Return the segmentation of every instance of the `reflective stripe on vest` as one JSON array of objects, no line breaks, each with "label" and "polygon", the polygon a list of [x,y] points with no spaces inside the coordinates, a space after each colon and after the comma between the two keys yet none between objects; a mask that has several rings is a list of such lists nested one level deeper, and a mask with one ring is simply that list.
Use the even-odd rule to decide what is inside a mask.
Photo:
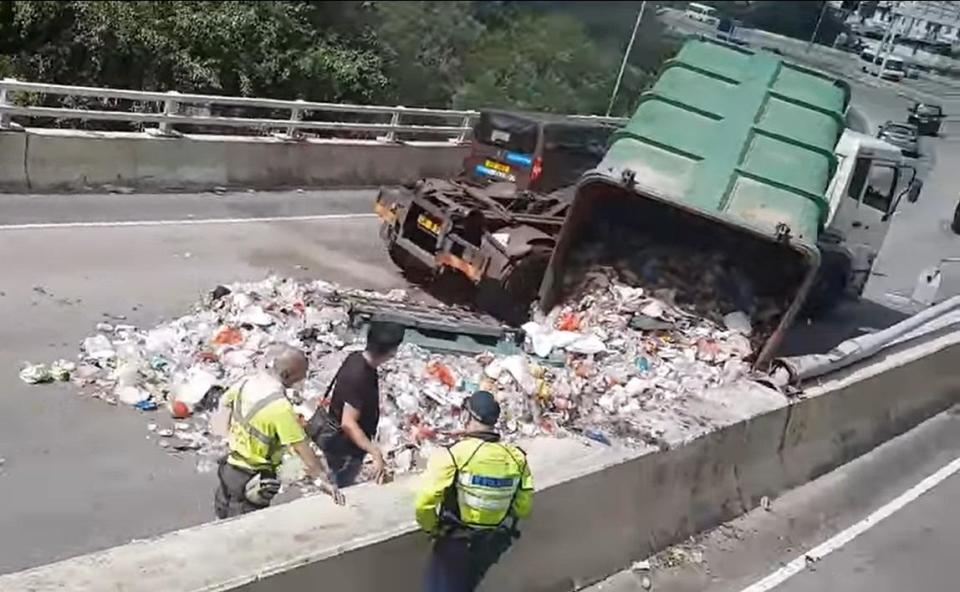
[{"label": "reflective stripe on vest", "polygon": [[269,395],[258,401],[244,414],[241,409],[243,394],[245,383],[241,387],[233,403],[231,413],[231,422],[239,423],[251,436],[272,449],[274,444],[274,438],[265,434],[250,423],[256,414],[270,404],[283,398],[285,394],[279,393]]},{"label": "reflective stripe on vest", "polygon": [[[481,442],[473,451],[462,466],[457,464],[452,450],[448,448],[455,465],[456,477],[451,487],[456,489],[457,521],[460,525],[478,528],[490,528],[500,526],[510,515],[510,511],[521,485],[522,477],[526,467],[526,458],[520,463],[508,448],[499,443]],[[517,475],[488,475],[476,472],[477,466],[473,462],[479,451],[486,446],[498,446],[510,456],[519,469]]]}]

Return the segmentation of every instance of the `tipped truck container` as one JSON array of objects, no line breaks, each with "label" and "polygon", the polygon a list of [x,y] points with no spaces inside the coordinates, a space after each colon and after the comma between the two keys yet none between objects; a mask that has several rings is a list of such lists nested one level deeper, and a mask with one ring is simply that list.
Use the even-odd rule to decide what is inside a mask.
[{"label": "tipped truck container", "polygon": [[751,51],[706,40],[689,41],[665,66],[654,87],[642,96],[638,108],[626,126],[613,134],[608,152],[596,168],[582,176],[541,285],[540,306],[546,311],[565,300],[571,252],[611,236],[611,224],[649,238],[652,242],[725,252],[749,274],[756,294],[776,297],[785,303],[782,314],[757,356],[757,365],[769,360],[815,281],[820,260],[817,239],[831,211],[825,194],[838,165],[833,151],[844,131],[844,115],[851,95],[848,85],[821,73],[784,62],[771,52]]}]

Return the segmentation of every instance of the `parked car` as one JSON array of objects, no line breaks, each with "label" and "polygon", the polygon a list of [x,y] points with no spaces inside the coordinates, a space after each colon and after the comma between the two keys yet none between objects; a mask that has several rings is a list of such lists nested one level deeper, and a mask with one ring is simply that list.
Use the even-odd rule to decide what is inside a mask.
[{"label": "parked car", "polygon": [[919,157],[919,134],[916,126],[911,124],[888,121],[880,126],[877,137],[897,147],[901,148],[902,153],[906,156],[915,157]]},{"label": "parked car", "polygon": [[720,21],[717,9],[713,7],[693,2],[690,2],[687,6],[684,12],[685,17],[704,23],[712,27],[716,27]]},{"label": "parked car", "polygon": [[[885,65],[883,58],[877,56],[872,61],[862,66],[861,70],[872,75],[879,75],[880,78],[895,82],[901,82],[906,75],[906,68],[902,59],[893,57],[887,58]],[[862,52],[861,56],[862,60],[864,56]]]},{"label": "parked car", "polygon": [[908,122],[915,125],[921,135],[927,135],[934,136],[938,135],[944,115],[941,106],[936,104],[918,102],[913,104],[909,110]]}]

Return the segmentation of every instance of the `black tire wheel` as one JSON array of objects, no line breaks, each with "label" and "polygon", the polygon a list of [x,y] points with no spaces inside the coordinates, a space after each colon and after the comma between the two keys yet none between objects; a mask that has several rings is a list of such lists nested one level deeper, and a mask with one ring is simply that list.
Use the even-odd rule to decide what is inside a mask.
[{"label": "black tire wheel", "polygon": [[485,279],[480,283],[476,300],[478,307],[508,324],[518,326],[529,320],[530,306],[536,298],[551,255],[551,250],[543,247],[536,247],[513,265],[504,278],[500,281]]},{"label": "black tire wheel", "polygon": [[958,203],[955,209],[953,217],[951,224],[951,230],[956,234],[960,234],[960,203]]},{"label": "black tire wheel", "polygon": [[803,308],[803,313],[810,318],[822,317],[828,313],[842,301],[846,291],[849,278],[849,262],[845,259],[838,258],[834,260],[826,257],[822,264],[815,282],[811,289]]},{"label": "black tire wheel", "polygon": [[406,279],[415,283],[426,283],[432,276],[430,268],[410,254],[398,246],[395,242],[388,243],[388,255],[392,262],[399,268]]}]

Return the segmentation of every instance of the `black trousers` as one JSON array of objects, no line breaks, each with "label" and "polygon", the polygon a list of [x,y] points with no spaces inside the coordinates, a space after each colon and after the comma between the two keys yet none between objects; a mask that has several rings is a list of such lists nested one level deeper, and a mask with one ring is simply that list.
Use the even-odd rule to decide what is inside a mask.
[{"label": "black trousers", "polygon": [[[245,490],[247,483],[257,474],[252,471],[245,470],[228,463],[223,458],[218,467],[218,486],[214,495],[214,505],[217,518],[222,519],[240,515],[264,508],[270,505],[259,505],[251,503],[246,497]],[[264,476],[274,476],[271,474],[264,474]]]},{"label": "black trousers", "polygon": [[448,536],[439,538],[435,543],[428,565],[424,583],[424,592],[473,592],[478,586],[487,572],[511,546],[515,535],[506,530],[479,531],[470,536]]}]

